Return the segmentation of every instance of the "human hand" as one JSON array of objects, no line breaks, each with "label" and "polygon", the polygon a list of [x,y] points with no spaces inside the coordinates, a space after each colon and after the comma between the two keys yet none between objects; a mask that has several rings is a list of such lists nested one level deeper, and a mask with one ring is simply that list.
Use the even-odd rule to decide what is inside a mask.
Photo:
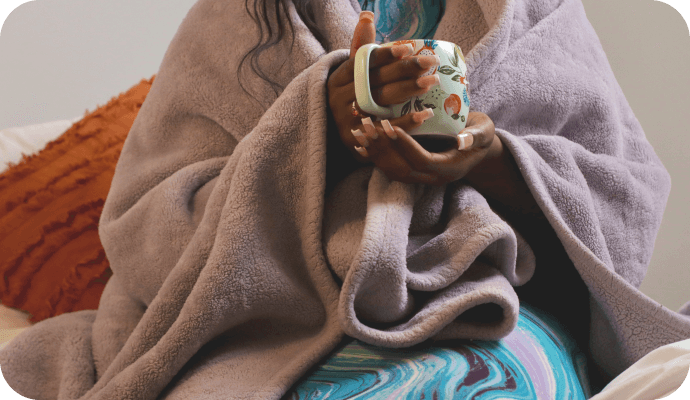
[{"label": "human hand", "polygon": [[[373,100],[378,104],[384,106],[401,103],[415,96],[422,96],[438,83],[436,75],[419,78],[433,66],[438,65],[440,60],[435,56],[425,56],[411,57],[412,49],[407,44],[373,49],[370,58],[370,82]],[[352,108],[356,98],[354,87],[354,60],[356,52],[362,45],[375,42],[375,30],[373,22],[373,12],[363,11],[360,15],[360,20],[355,30],[350,51],[350,58],[344,62],[328,77],[328,88],[329,106],[338,129],[341,141],[349,150],[357,161],[364,163],[375,162],[367,152],[366,147],[360,147],[360,142],[353,136],[357,133],[362,139],[368,131],[364,124],[380,128],[382,123],[372,116],[365,118],[367,114],[353,115]],[[409,113],[404,116],[387,120],[387,126],[395,125],[407,131],[419,126],[431,116],[427,111]],[[377,131],[373,130],[371,140],[376,140]]]},{"label": "human hand", "polygon": [[[368,156],[374,163],[389,179],[409,183],[421,183],[438,186],[464,178],[469,173],[479,164],[488,160],[496,159],[503,153],[503,144],[495,133],[495,128],[493,122],[486,114],[479,112],[470,112],[468,116],[467,125],[457,136],[457,146],[453,145],[441,152],[431,152],[427,150],[416,140],[408,134],[402,128],[384,123],[373,128],[366,124],[368,143],[360,142],[367,150]],[[373,134],[374,129],[378,135]]]},{"label": "human hand", "polygon": [[[408,183],[422,183],[434,185],[441,185],[463,178],[480,162],[492,159],[503,150],[502,143],[495,134],[493,121],[484,113],[470,111],[465,129],[458,134],[458,145],[441,152],[430,152],[406,132],[421,125],[430,115],[425,111],[410,113],[402,117],[377,122],[375,117],[357,116],[352,115],[352,105],[356,98],[354,88],[354,57],[360,46],[375,42],[375,29],[373,23],[373,13],[365,11],[360,14],[360,19],[351,43],[350,58],[341,64],[330,76],[328,82],[329,106],[338,128],[341,141],[359,162],[372,162],[390,179]],[[434,56],[409,57],[411,50],[403,45],[373,49],[370,60],[370,83],[374,101],[383,106],[401,103],[412,97],[424,94],[436,83],[432,81],[434,75],[417,79],[438,62]]]}]

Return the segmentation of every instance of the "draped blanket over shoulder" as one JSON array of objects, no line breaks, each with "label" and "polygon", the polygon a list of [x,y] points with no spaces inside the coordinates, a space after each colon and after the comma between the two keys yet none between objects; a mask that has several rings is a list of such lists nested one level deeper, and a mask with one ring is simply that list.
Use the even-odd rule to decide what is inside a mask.
[{"label": "draped blanket over shoulder", "polygon": [[[18,393],[33,399],[280,399],[296,381],[333,350],[346,335],[371,344],[399,348],[439,339],[501,339],[516,327],[519,305],[516,288],[528,282],[535,272],[535,254],[516,230],[495,212],[480,193],[460,181],[440,187],[393,182],[372,165],[356,169],[327,191],[327,135],[338,135],[328,125],[327,79],[329,72],[347,58],[360,7],[354,0],[314,0],[316,22],[324,39],[316,40],[290,2],[287,13],[295,28],[294,47],[289,35],[259,58],[266,71],[285,88],[277,93],[247,67],[241,77],[243,86],[265,105],[266,109],[241,89],[235,69],[261,34],[240,0],[200,0],[189,12],[168,49],[156,79],[124,145],[98,229],[114,274],[108,282],[97,310],[79,311],[42,321],[21,334],[0,353],[3,377]],[[651,147],[623,95],[579,0],[450,0],[434,38],[458,43],[466,55],[472,107],[489,115],[547,219],[589,291],[590,333],[587,351],[606,374],[614,376],[657,347],[690,337],[690,318],[660,305],[637,290],[645,274],[670,188],[670,177]],[[501,312],[467,312],[482,305]]]}]

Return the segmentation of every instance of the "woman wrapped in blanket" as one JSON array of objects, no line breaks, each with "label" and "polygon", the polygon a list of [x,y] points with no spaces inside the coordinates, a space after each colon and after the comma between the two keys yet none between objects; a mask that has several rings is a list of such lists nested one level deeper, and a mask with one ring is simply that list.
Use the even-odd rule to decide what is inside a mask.
[{"label": "woman wrapped in blanket", "polygon": [[[344,0],[199,0],[182,22],[123,147],[99,223],[99,234],[113,273],[100,299],[99,309],[61,315],[31,327],[0,352],[0,361],[6,381],[27,398],[171,399],[206,398],[278,399],[285,395],[324,391],[311,385],[328,379],[309,379],[318,363],[328,359],[325,371],[360,371],[345,361],[385,359],[382,366],[367,365],[366,371],[380,371],[379,384],[403,370],[415,379],[431,378],[429,387],[414,379],[385,396],[384,387],[369,398],[449,398],[446,393],[468,398],[495,390],[497,397],[553,399],[582,397],[587,391],[572,371],[584,365],[569,355],[575,346],[527,311],[526,304],[554,316],[588,359],[594,391],[654,348],[690,337],[690,320],[663,308],[637,290],[644,276],[669,191],[669,178],[626,102],[579,0],[463,0],[360,3]],[[469,147],[434,148],[409,136],[406,131],[425,122],[424,110],[384,122],[353,114],[352,54],[361,45],[375,40],[379,39],[434,38],[457,43],[466,55],[472,105],[465,131]],[[430,90],[434,78],[418,79],[436,61],[431,57],[413,57],[400,46],[373,51],[374,100],[384,106]],[[411,355],[407,348],[437,341],[434,348]],[[256,74],[236,74],[248,58]],[[358,339],[347,348],[331,353],[348,337]],[[283,89],[272,96],[268,82]],[[358,343],[396,349],[386,352]],[[377,12],[360,14],[362,6]]]},{"label": "woman wrapped in blanket", "polygon": [[[522,303],[538,305],[538,309],[522,307],[518,332],[511,342],[535,340],[544,357],[503,357],[494,343],[481,342],[465,347],[461,357],[467,357],[475,346],[478,354],[490,353],[504,366],[483,377],[488,381],[491,375],[504,376],[489,387],[477,380],[465,380],[465,391],[456,393],[460,398],[482,390],[517,395],[535,395],[529,390],[521,392],[531,379],[539,386],[538,372],[522,375],[512,362],[537,365],[563,374],[553,392],[537,386],[539,398],[543,396],[590,396],[590,390],[577,346],[585,347],[589,314],[586,287],[530,192],[513,158],[495,132],[492,119],[483,112],[470,111],[466,128],[458,134],[457,145],[411,138],[407,131],[420,125],[434,113],[429,109],[410,113],[398,118],[378,120],[360,110],[355,100],[354,83],[354,56],[361,45],[407,39],[432,38],[444,13],[445,0],[359,0],[362,11],[350,46],[350,58],[331,72],[328,82],[330,126],[336,125],[340,140],[329,137],[328,160],[338,160],[329,164],[330,188],[342,178],[361,166],[374,164],[391,180],[432,185],[442,185],[463,179],[481,193],[528,241],[541,265],[551,269],[538,268],[530,283],[516,288]],[[435,56],[413,56],[406,45],[374,49],[371,56],[370,79],[374,101],[383,106],[400,103],[412,97],[426,94],[437,82],[437,75],[420,76],[439,62]],[[344,396],[363,389],[362,376],[346,377],[355,365],[369,369],[373,352],[359,342],[344,348],[313,376],[301,384],[293,398],[300,398],[335,383],[346,388],[329,395]],[[405,353],[388,352],[381,348],[374,351],[385,360],[372,363],[382,372],[387,367],[398,368],[409,362],[411,356]],[[562,343],[568,344],[555,351],[548,351],[546,344],[553,335],[562,337]],[[508,391],[511,368],[519,386]],[[559,315],[567,333],[563,332],[549,315]],[[595,377],[592,386],[597,393],[604,384]],[[547,309],[547,315],[541,319],[534,314]],[[374,397],[380,388],[366,387]],[[419,394],[424,394],[425,388],[416,383]],[[401,385],[405,382],[395,382],[387,386]],[[448,380],[451,373],[437,380]],[[401,381],[409,378],[402,374]]]}]

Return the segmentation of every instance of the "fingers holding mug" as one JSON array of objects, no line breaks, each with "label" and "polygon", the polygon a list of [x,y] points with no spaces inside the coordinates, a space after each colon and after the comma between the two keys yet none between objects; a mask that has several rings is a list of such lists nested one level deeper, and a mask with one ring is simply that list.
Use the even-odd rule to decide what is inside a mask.
[{"label": "fingers holding mug", "polygon": [[418,112],[414,112],[406,114],[400,117],[390,119],[389,122],[391,125],[399,127],[406,132],[410,132],[419,127],[427,120],[434,116],[434,110],[430,108],[426,108],[423,110]]},{"label": "fingers holding mug", "polygon": [[[402,118],[397,124],[411,136],[418,135],[432,137],[445,136],[449,138],[457,136],[466,126],[470,104],[467,86],[467,69],[461,50],[456,44],[439,40],[427,40],[415,39],[380,45],[371,43],[361,46],[356,54],[354,64],[355,71],[353,85],[358,107],[365,112],[393,122],[397,117]],[[370,69],[372,55],[374,50],[409,43],[417,54],[377,69]],[[433,109],[432,120],[423,125],[419,123],[424,113],[410,113],[411,110],[421,110],[425,108]],[[388,82],[401,77],[406,78]]]},{"label": "fingers holding mug", "polygon": [[[398,108],[396,112],[385,105],[397,105],[416,97],[424,97],[424,99],[415,99],[416,102],[424,101],[428,103],[443,101],[439,96],[447,93],[441,90],[435,95],[425,96],[431,89],[441,84],[441,77],[435,70],[436,65],[440,63],[440,57],[434,56],[428,57],[428,62],[420,63],[423,68],[433,68],[434,73],[418,76],[420,71],[416,69],[402,68],[400,63],[395,69],[382,72],[382,68],[370,71],[370,56],[373,51],[382,47],[376,44],[371,43],[363,46],[357,51],[354,64],[354,90],[357,102],[360,108],[370,114],[382,116],[393,116],[401,112],[405,113],[404,108]],[[402,81],[395,81],[396,76],[413,76]],[[419,65],[419,57],[415,57],[415,65]],[[393,71],[399,71],[395,75]]]},{"label": "fingers holding mug", "polygon": [[[400,138],[395,129],[397,127],[405,131],[411,130],[420,126],[428,119],[433,116],[433,110],[427,109],[423,111],[411,113],[401,117],[390,119],[383,119],[379,122],[375,121],[370,117],[361,118],[361,123],[357,125],[351,130],[352,136],[359,145],[356,146],[366,150],[367,156],[378,154],[391,147],[391,141],[396,141]],[[363,151],[356,149],[360,154],[364,155]]]}]

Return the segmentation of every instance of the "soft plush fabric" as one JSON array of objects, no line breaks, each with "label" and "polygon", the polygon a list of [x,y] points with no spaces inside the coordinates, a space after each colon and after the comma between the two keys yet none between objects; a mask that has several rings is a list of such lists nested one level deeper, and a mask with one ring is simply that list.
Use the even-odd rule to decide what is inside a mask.
[{"label": "soft plush fabric", "polygon": [[393,349],[369,345],[358,340],[347,339],[324,361],[290,390],[285,398],[291,400],[352,399],[416,399],[463,400],[481,398],[506,399],[558,399],[583,400],[590,397],[586,365],[587,358],[578,348],[574,340],[553,317],[529,305],[521,304],[517,328],[506,337],[497,341],[458,341],[440,346],[419,346],[409,349]]},{"label": "soft plush fabric", "polygon": [[141,82],[100,108],[87,114],[57,139],[50,142],[38,154],[26,155],[18,164],[10,166],[0,177],[0,272],[4,278],[0,281],[0,299],[4,305],[25,311],[32,315],[29,321],[36,322],[68,312],[97,308],[101,294],[109,277],[112,273],[98,234],[98,221],[110,186],[116,163],[128,132],[153,82],[153,78]]},{"label": "soft plush fabric", "polygon": [[[518,324],[519,300],[514,287],[527,283],[535,273],[534,253],[478,192],[461,180],[441,187],[405,184],[387,179],[379,170],[367,165],[333,182],[334,160],[326,160],[328,137],[338,141],[336,129],[328,125],[326,84],[329,71],[348,57],[351,38],[360,10],[356,0],[314,1],[314,15],[325,40],[319,43],[289,6],[297,37],[287,36],[260,58],[271,77],[286,88],[275,97],[268,84],[249,71],[240,77],[244,88],[265,103],[263,108],[241,89],[235,70],[245,54],[254,46],[259,31],[239,0],[201,0],[192,7],[168,49],[156,79],[124,145],[100,221],[99,233],[113,272],[96,311],[84,310],[45,320],[19,335],[0,354],[3,375],[21,395],[37,399],[279,399],[304,374],[334,349],[346,335],[371,345],[401,349],[430,340],[465,339],[497,340],[508,336]],[[489,115],[570,260],[589,291],[590,321],[578,327],[590,335],[586,350],[604,375],[614,376],[657,347],[690,337],[690,319],[661,306],[637,290],[648,264],[670,186],[669,177],[626,102],[579,0],[479,0],[470,8],[466,0],[450,1],[434,38],[455,42],[465,48],[473,108]],[[543,287],[556,285],[555,294],[575,282],[544,281]]]}]

